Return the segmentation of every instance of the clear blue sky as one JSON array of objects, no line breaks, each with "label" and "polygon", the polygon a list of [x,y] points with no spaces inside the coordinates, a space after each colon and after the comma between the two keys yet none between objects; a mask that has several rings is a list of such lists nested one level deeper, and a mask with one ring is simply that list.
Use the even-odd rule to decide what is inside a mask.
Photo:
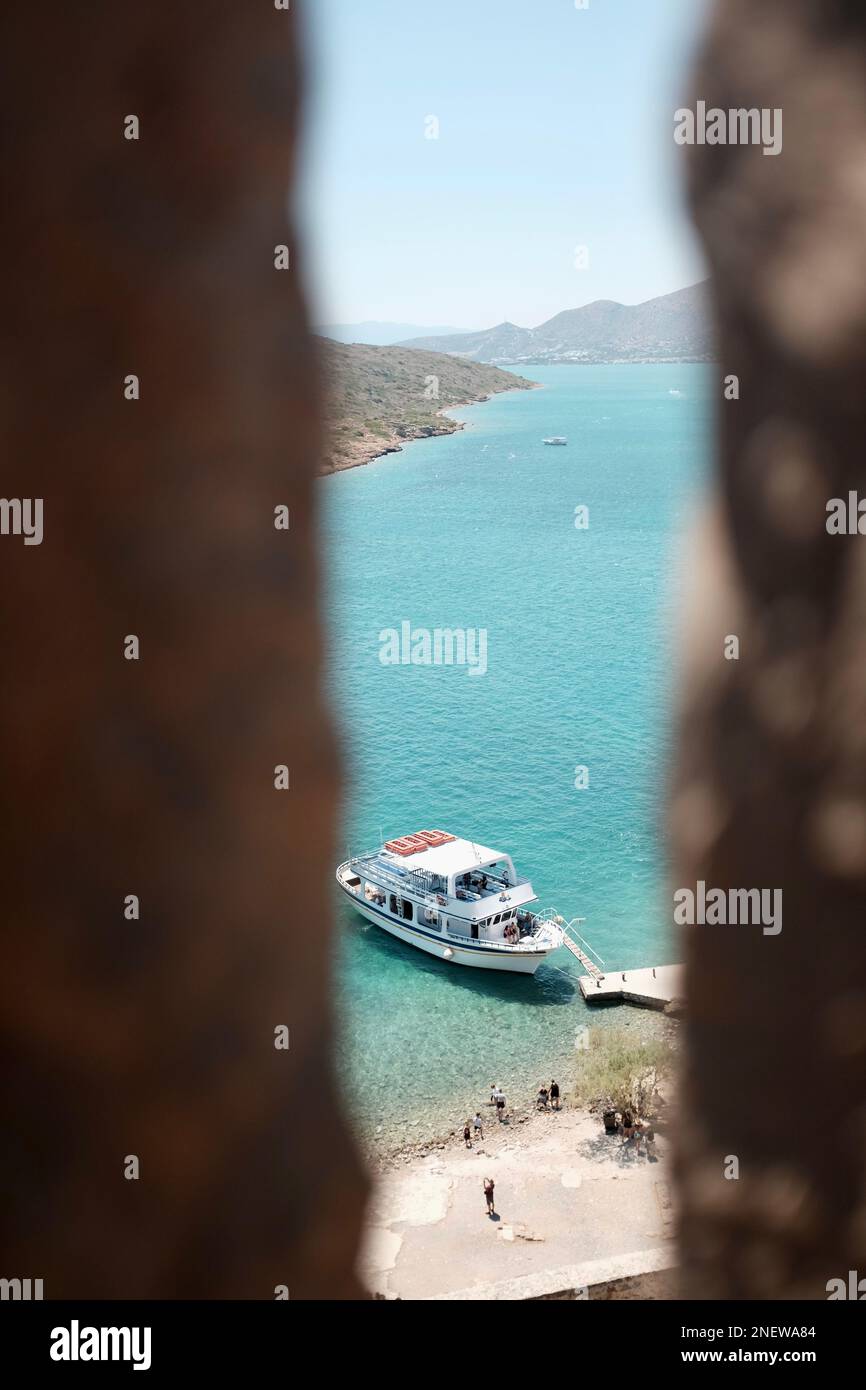
[{"label": "clear blue sky", "polygon": [[[686,101],[688,63],[705,9],[705,0],[590,0],[589,10],[576,10],[573,0],[304,0],[310,59],[301,219],[316,324],[374,319],[480,329],[505,319],[532,327],[558,312],[603,297],[634,303],[694,282],[704,275],[699,251],[683,210],[672,112]],[[425,119],[434,114],[440,122],[439,140],[424,139]],[[577,245],[589,246],[589,270],[574,269]]]}]

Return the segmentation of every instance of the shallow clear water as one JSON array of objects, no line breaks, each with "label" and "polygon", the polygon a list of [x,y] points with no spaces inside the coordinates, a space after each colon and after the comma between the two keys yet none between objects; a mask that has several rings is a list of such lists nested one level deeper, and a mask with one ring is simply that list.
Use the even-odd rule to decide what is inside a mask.
[{"label": "shallow clear water", "polygon": [[[545,906],[588,919],[582,930],[609,966],[651,965],[675,960],[661,836],[673,671],[672,640],[678,541],[705,476],[709,440],[710,368],[675,366],[530,367],[543,390],[513,393],[452,413],[467,424],[462,433],[413,443],[405,451],[321,481],[330,629],[330,684],[352,777],[341,858],[420,827],[441,827],[510,852]],[[558,951],[531,979],[448,966],[367,924],[338,899],[341,1071],[362,1130],[394,1134],[448,1119],[460,1122],[485,1096],[489,1080],[522,1091],[558,1071],[566,1078],[575,1032],[589,1020],[575,983],[580,969],[568,952]],[[471,677],[465,667],[382,665],[379,635],[408,619],[414,628],[484,628],[488,635],[487,674]],[[574,528],[575,507],[589,507],[589,529]],[[588,767],[589,788],[575,789],[576,767]],[[543,436],[567,435],[567,448],[543,446]],[[622,1023],[628,1011],[607,1009],[600,1021]]]}]

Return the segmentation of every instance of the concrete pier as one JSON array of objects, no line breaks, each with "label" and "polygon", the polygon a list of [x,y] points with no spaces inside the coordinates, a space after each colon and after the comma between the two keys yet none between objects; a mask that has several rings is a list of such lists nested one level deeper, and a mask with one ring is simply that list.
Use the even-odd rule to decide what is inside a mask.
[{"label": "concrete pier", "polygon": [[582,995],[586,1003],[617,1002],[627,1002],[657,1009],[662,1009],[675,998],[682,998],[684,994],[684,967],[681,963],[620,971],[608,971],[603,974],[581,976],[579,982]]}]

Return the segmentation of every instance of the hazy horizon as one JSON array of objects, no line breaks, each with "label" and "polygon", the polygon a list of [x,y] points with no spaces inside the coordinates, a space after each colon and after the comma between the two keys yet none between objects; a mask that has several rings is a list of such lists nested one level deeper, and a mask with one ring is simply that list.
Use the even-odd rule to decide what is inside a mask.
[{"label": "hazy horizon", "polygon": [[[547,319],[534,323],[519,323],[513,318],[500,319],[497,324],[478,324],[471,328],[459,328],[431,325],[425,327],[427,332],[434,328],[438,334],[460,334],[482,332],[509,323],[516,327],[534,329],[561,313],[572,312],[602,302],[621,304],[625,307],[634,307],[665,296],[650,296],[648,300],[639,300],[632,304],[620,299],[607,296],[593,299],[581,304],[565,306]],[[388,320],[364,319],[353,323],[347,322],[320,324],[314,325],[314,331],[323,331],[327,328],[372,327],[389,328],[405,326]],[[694,288],[706,282],[706,276],[701,279],[678,287],[665,293],[672,294]]]},{"label": "hazy horizon", "polygon": [[[442,0],[435,11],[390,0],[320,0],[304,9],[311,49],[299,221],[313,322],[326,326],[381,322],[452,326],[465,333],[507,322],[534,328],[557,314],[604,298],[633,306],[704,280],[706,271],[683,206],[678,149],[673,140],[674,112],[684,99],[690,55],[705,7],[703,0],[654,0],[623,0],[615,7],[593,0],[581,11],[569,0],[529,9],[523,0]],[[579,246],[588,247],[588,264],[577,268]]]}]

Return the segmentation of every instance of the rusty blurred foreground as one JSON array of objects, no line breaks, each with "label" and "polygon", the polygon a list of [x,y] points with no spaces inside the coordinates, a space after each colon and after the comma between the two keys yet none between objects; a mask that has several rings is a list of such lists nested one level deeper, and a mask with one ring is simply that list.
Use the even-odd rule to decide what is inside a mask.
[{"label": "rusty blurred foreground", "polygon": [[[0,761],[6,806],[0,848],[5,937],[2,979],[5,1117],[1,1167],[3,1274],[44,1279],[45,1297],[272,1297],[280,1284],[295,1298],[360,1297],[352,1270],[365,1189],[334,1100],[330,1076],[328,884],[337,778],[333,738],[320,701],[311,483],[319,446],[317,398],[296,273],[275,270],[274,245],[292,242],[285,201],[298,130],[298,81],[293,18],[269,5],[120,6],[96,0],[85,7],[12,5],[2,17],[0,104],[8,201],[3,230],[2,403],[5,495],[44,498],[45,540],[36,548],[8,535],[0,543]],[[140,401],[124,399],[124,377],[140,376]],[[123,659],[126,635],[140,637],[140,661]],[[275,790],[274,766],[289,767],[291,791]],[[140,896],[140,921],[124,918],[126,895]],[[290,507],[290,531],[274,529],[276,506]],[[141,121],[138,141],[123,138],[130,112]],[[126,1156],[139,1157],[140,1179],[124,1179]],[[290,1028],[290,1051],[274,1049],[278,1026]]]}]

